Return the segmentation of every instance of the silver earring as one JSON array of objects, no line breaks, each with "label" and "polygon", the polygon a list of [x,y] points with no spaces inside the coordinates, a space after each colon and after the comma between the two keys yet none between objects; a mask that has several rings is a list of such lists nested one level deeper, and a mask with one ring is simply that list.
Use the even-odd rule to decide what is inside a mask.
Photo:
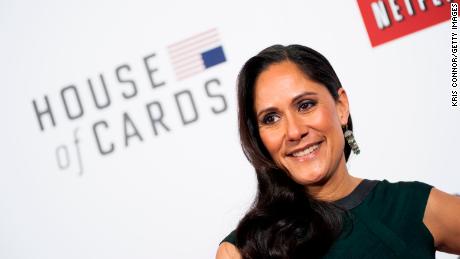
[{"label": "silver earring", "polygon": [[347,125],[345,125],[345,129],[344,136],[347,142],[351,148],[352,150],[356,155],[360,153],[360,150],[358,145],[355,139],[352,131],[348,129]]}]

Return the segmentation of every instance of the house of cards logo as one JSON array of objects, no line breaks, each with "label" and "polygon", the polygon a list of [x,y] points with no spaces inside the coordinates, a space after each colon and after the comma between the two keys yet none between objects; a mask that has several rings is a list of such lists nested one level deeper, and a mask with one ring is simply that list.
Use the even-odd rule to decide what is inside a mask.
[{"label": "house of cards logo", "polygon": [[[56,158],[57,167],[61,170],[78,167],[77,174],[81,176],[84,172],[84,162],[80,146],[82,142],[93,142],[92,146],[100,156],[107,156],[121,149],[125,149],[136,142],[143,142],[148,134],[154,137],[160,137],[165,134],[171,134],[174,130],[171,125],[171,120],[176,120],[176,124],[183,127],[198,122],[201,110],[197,108],[198,101],[203,102],[200,98],[196,98],[197,91],[210,102],[199,105],[207,108],[209,113],[219,115],[226,111],[228,107],[221,80],[214,75],[204,80],[201,86],[194,85],[180,90],[174,90],[169,80],[162,73],[162,69],[156,62],[158,57],[156,53],[151,53],[141,58],[143,71],[138,72],[146,77],[149,85],[141,85],[132,71],[135,66],[125,63],[116,67],[111,75],[115,86],[108,84],[108,74],[100,74],[95,78],[88,78],[85,85],[79,85],[71,84],[64,86],[56,93],[44,95],[31,100],[33,116],[37,122],[38,130],[45,134],[55,134],[61,124],[68,122],[78,122],[90,113],[109,110],[114,107],[114,95],[119,94],[122,101],[129,102],[135,102],[144,112],[142,121],[150,126],[150,132],[142,131],[138,126],[137,118],[128,112],[120,112],[118,121],[102,116],[98,119],[90,123],[81,122],[74,127],[72,132],[67,133],[72,140],[72,144],[63,144],[56,146],[54,154]],[[216,29],[212,29],[168,46],[169,57],[176,76],[175,82],[183,81],[212,67],[225,63],[226,57]],[[151,91],[169,91],[169,97],[175,105],[174,109],[165,108],[164,100],[154,99],[146,102],[139,100],[139,91],[142,87]],[[87,129],[92,135],[91,139],[81,139],[79,133],[82,128]],[[65,115],[60,117],[60,121],[56,115],[57,111]],[[121,127],[117,124],[121,119]]]}]

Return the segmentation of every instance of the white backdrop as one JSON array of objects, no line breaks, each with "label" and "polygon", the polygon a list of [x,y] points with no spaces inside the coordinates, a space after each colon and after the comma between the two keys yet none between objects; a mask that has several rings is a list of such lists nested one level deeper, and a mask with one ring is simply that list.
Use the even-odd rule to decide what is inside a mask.
[{"label": "white backdrop", "polygon": [[[219,242],[233,229],[252,201],[256,187],[254,172],[239,148],[236,120],[235,82],[237,73],[244,61],[269,45],[299,43],[321,51],[331,62],[349,95],[356,136],[362,154],[351,158],[349,169],[353,175],[369,179],[419,180],[451,193],[459,193],[459,147],[460,109],[450,107],[450,29],[448,21],[374,48],[370,44],[356,1],[136,1],[11,1],[1,0],[0,5],[0,62],[1,80],[0,111],[0,258],[12,259],[21,258],[213,258]],[[227,61],[181,82],[175,78],[166,46],[213,28],[218,31]],[[67,118],[61,96],[62,89],[71,85],[77,89],[84,112],[81,117],[73,120]],[[96,109],[86,80],[91,79],[101,95],[99,75],[104,77],[112,101],[106,109]],[[48,98],[56,125],[52,126],[49,115],[41,116],[45,130],[40,130],[32,101],[36,101],[39,109],[46,109],[45,94]],[[157,124],[157,136],[153,131],[146,106],[156,101],[152,113],[160,114],[158,104],[162,107],[163,121],[169,131]],[[98,150],[92,127],[99,121],[105,121],[98,129],[104,148],[114,147],[113,152],[103,156]],[[137,95],[127,100],[122,94],[133,93],[131,84],[118,82],[116,71],[122,65],[130,67],[122,71],[122,77],[135,82]],[[186,119],[198,119],[184,126],[175,96],[183,91],[179,104]],[[74,115],[78,109],[74,96],[68,99]],[[149,75],[164,85],[155,88],[151,86]],[[146,69],[143,58],[153,55],[148,61],[151,74]],[[124,126],[130,136],[125,145]],[[438,254],[440,258],[455,258],[455,256]],[[205,83],[212,80],[206,93]],[[196,109],[193,114],[191,96]]]}]

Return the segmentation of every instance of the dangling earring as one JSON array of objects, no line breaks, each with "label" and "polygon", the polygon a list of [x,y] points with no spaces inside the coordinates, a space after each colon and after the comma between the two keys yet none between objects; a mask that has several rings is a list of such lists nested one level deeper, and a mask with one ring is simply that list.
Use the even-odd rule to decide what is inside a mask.
[{"label": "dangling earring", "polygon": [[356,155],[360,153],[360,150],[358,145],[355,139],[352,131],[348,129],[348,127],[347,125],[343,126],[344,130],[345,130],[344,135],[344,136],[347,142],[351,148],[352,150]]}]

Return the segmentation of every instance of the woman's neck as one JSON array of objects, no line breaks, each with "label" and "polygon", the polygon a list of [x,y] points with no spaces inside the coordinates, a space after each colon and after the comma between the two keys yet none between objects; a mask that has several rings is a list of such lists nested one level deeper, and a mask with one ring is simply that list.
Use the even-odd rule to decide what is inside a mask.
[{"label": "woman's neck", "polygon": [[311,186],[307,186],[307,189],[310,195],[316,199],[330,202],[338,200],[348,195],[358,186],[362,179],[354,177],[349,174],[345,162],[344,158],[339,164],[338,168],[334,174],[324,183],[320,185]]}]

